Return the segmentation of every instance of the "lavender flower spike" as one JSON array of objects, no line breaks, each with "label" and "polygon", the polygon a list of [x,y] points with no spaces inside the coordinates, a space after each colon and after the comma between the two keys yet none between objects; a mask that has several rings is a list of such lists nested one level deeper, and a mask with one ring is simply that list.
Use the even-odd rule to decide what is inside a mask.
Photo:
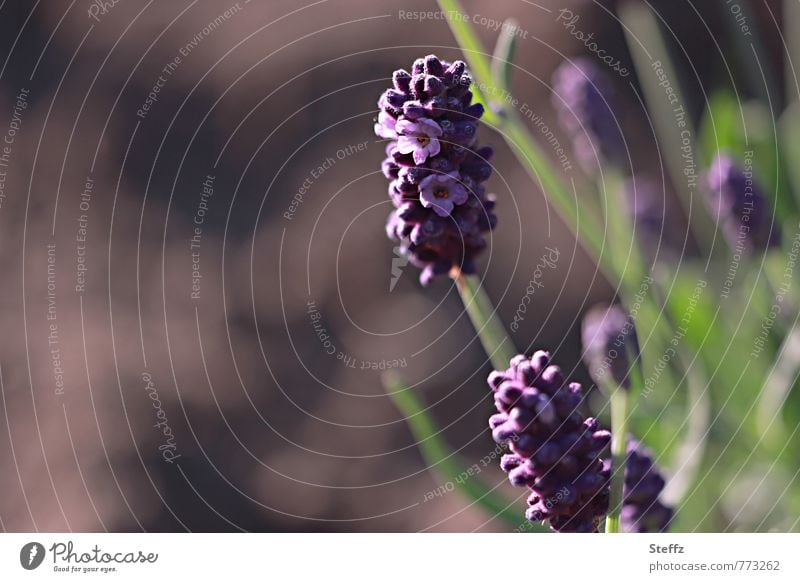
[{"label": "lavender flower spike", "polygon": [[643,533],[654,532],[663,532],[667,530],[673,517],[673,510],[662,503],[659,498],[666,482],[652,460],[652,453],[636,440],[629,438],[627,450],[627,457],[624,482],[623,505],[621,512],[622,527],[629,532]]},{"label": "lavender flower spike", "polygon": [[376,135],[389,140],[386,157],[382,165],[384,174],[390,181],[389,193],[394,209],[387,222],[387,235],[401,242],[400,246],[414,264],[423,269],[420,279],[423,285],[457,267],[466,275],[476,271],[474,260],[487,245],[483,235],[495,227],[497,219],[493,213],[494,201],[482,185],[491,175],[491,148],[476,146],[478,120],[483,114],[482,105],[472,103],[471,79],[462,61],[448,63],[430,55],[414,62],[411,72],[400,69],[393,74],[393,87],[384,92],[378,103],[381,110],[375,128]]},{"label": "lavender flower spike", "polygon": [[547,521],[553,530],[561,532],[593,532],[608,509],[609,500],[608,483],[609,471],[599,456],[609,443],[612,435],[607,431],[599,430],[597,419],[585,417],[577,410],[583,398],[580,383],[566,383],[559,367],[550,364],[549,352],[537,351],[531,358],[521,355],[514,356],[507,371],[493,371],[488,378],[497,411],[490,420],[494,441],[508,445],[512,453],[502,457],[501,468],[508,473],[510,482],[516,486],[526,486],[531,489],[526,516],[530,521]]},{"label": "lavender flower spike", "polygon": [[625,149],[624,140],[614,114],[614,92],[610,80],[589,58],[582,57],[562,63],[553,75],[553,90],[552,103],[557,112],[560,124],[572,140],[574,152],[584,170],[595,175],[601,162],[605,161],[621,167],[625,164]]},{"label": "lavender flower spike", "polygon": [[732,248],[741,251],[749,251],[777,246],[780,244],[780,234],[776,224],[771,224],[769,203],[753,178],[752,167],[740,168],[731,157],[724,154],[717,154],[707,174],[707,204],[714,218],[719,221],[721,231]]}]

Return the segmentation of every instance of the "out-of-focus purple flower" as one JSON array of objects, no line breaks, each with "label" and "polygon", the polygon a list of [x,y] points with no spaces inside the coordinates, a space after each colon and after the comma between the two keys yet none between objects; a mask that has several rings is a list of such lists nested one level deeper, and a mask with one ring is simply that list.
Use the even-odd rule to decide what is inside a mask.
[{"label": "out-of-focus purple flower", "polygon": [[402,119],[396,123],[396,130],[399,136],[397,144],[398,153],[407,154],[411,153],[416,164],[422,164],[430,157],[437,155],[441,150],[438,138],[443,134],[442,128],[434,121],[426,118],[418,118],[415,122],[407,119]]},{"label": "out-of-focus purple flower", "polygon": [[627,456],[624,481],[623,500],[623,506],[621,512],[621,522],[624,529],[629,532],[645,533],[656,532],[663,532],[667,530],[673,517],[673,510],[662,503],[659,497],[665,485],[665,480],[655,465],[650,451],[634,439],[629,438],[627,449]]},{"label": "out-of-focus purple flower", "polygon": [[440,217],[445,217],[450,215],[455,205],[459,205],[465,203],[468,198],[468,193],[464,186],[460,184],[457,173],[450,174],[434,174],[427,177],[420,182],[420,200],[422,205],[427,208],[432,208]]},{"label": "out-of-focus purple flower", "polygon": [[475,273],[475,258],[487,245],[484,234],[495,227],[497,219],[493,212],[495,202],[482,185],[491,175],[491,147],[476,147],[478,119],[483,115],[482,105],[472,103],[471,79],[462,61],[448,63],[430,55],[414,62],[411,72],[400,69],[393,74],[393,87],[384,92],[379,100],[380,113],[375,128],[376,135],[391,140],[387,147],[387,156],[382,165],[384,175],[390,180],[389,195],[395,208],[387,223],[387,232],[409,256],[411,262],[422,269],[420,280],[424,285],[455,267],[465,274]]},{"label": "out-of-focus purple flower", "polygon": [[590,309],[584,317],[582,324],[582,339],[584,354],[584,361],[592,377],[600,387],[608,386],[610,382],[626,389],[630,388],[631,365],[638,365],[638,359],[634,362],[631,358],[638,358],[639,347],[634,322],[628,313],[619,305],[607,306],[596,306]]},{"label": "out-of-focus purple flower", "polygon": [[684,245],[678,228],[671,228],[668,215],[669,209],[669,202],[663,184],[645,175],[638,175],[628,179],[623,186],[628,215],[634,225],[636,238],[641,245],[645,254],[650,258],[659,257],[681,255]]},{"label": "out-of-focus purple flower", "polygon": [[724,154],[717,154],[706,176],[707,194],[707,204],[713,216],[718,222],[722,232],[729,244],[735,251],[744,252],[776,246],[780,245],[780,235],[778,227],[771,219],[769,204],[753,177],[752,167],[740,168],[730,156]]},{"label": "out-of-focus purple flower", "polygon": [[516,486],[526,486],[531,489],[526,516],[530,521],[547,521],[552,529],[562,532],[593,532],[608,510],[609,496],[608,485],[609,471],[599,456],[611,440],[610,432],[600,429],[595,418],[585,418],[578,409],[583,399],[580,383],[566,383],[559,367],[550,364],[549,352],[537,351],[530,359],[521,354],[512,358],[508,370],[491,372],[488,382],[494,393],[494,400],[497,411],[489,420],[496,443],[507,444],[512,452],[501,459],[501,468],[508,473],[510,482]]},{"label": "out-of-focus purple flower", "polygon": [[613,87],[609,79],[589,58],[580,57],[570,61],[563,62],[554,73],[552,103],[557,112],[560,125],[568,134],[573,144],[573,150],[585,171],[594,175],[603,160],[619,166],[625,165],[625,152],[624,141],[615,116],[615,103]]}]

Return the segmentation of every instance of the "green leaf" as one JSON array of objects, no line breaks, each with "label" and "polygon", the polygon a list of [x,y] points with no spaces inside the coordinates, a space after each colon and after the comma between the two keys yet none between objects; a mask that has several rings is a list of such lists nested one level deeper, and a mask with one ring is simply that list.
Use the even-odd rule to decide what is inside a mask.
[{"label": "green leaf", "polygon": [[493,60],[493,76],[500,84],[505,91],[510,91],[510,78],[517,41],[517,32],[519,25],[515,19],[509,18],[504,23],[500,31],[495,48]]},{"label": "green leaf", "polygon": [[524,526],[526,531],[535,532],[550,532],[544,526],[525,521],[522,509],[497,492],[476,475],[463,479],[465,469],[472,465],[458,456],[444,441],[434,421],[416,395],[393,374],[386,373],[382,378],[385,389],[397,407],[404,416],[415,439],[425,462],[447,482],[452,483],[476,504],[484,508],[489,514],[500,518],[515,529]]}]

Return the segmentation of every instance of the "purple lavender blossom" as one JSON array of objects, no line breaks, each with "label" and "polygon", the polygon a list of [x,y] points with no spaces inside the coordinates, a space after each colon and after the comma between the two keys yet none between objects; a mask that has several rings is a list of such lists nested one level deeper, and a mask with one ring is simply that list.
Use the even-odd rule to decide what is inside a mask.
[{"label": "purple lavender blossom", "polygon": [[466,203],[469,194],[464,186],[460,184],[458,174],[454,172],[450,174],[431,174],[420,182],[420,200],[422,205],[427,208],[431,208],[441,217],[449,216],[453,210],[454,206]]},{"label": "purple lavender blossom", "polygon": [[594,532],[608,509],[609,498],[608,485],[609,471],[599,456],[609,443],[612,435],[607,431],[599,430],[597,419],[584,417],[578,409],[583,397],[580,383],[566,383],[559,367],[550,364],[550,354],[544,351],[538,351],[530,358],[520,354],[512,358],[508,370],[491,372],[488,382],[494,393],[494,400],[497,411],[489,420],[496,443],[507,444],[512,452],[501,459],[501,468],[508,473],[510,482],[516,486],[526,486],[531,489],[526,516],[530,521],[547,521],[553,530],[563,532]]},{"label": "purple lavender blossom", "polygon": [[478,119],[483,115],[482,105],[472,102],[471,79],[462,61],[447,63],[431,55],[414,62],[411,72],[400,69],[393,74],[393,87],[384,92],[378,103],[381,110],[375,128],[376,135],[390,140],[382,167],[384,175],[390,180],[389,195],[395,208],[387,222],[387,235],[401,242],[400,247],[421,270],[420,280],[425,286],[436,277],[447,274],[455,267],[467,275],[476,272],[475,259],[487,245],[484,234],[495,227],[497,218],[492,212],[495,202],[482,185],[491,175],[491,147],[476,147]]},{"label": "purple lavender blossom", "polygon": [[604,161],[620,166],[625,164],[625,151],[624,140],[614,114],[614,93],[612,84],[606,75],[598,69],[591,59],[582,57],[563,62],[554,74],[552,103],[558,114],[559,123],[568,134],[573,144],[573,150],[585,171],[592,174],[596,173],[600,163]]},{"label": "purple lavender blossom", "polygon": [[754,249],[763,249],[780,245],[780,235],[777,225],[771,222],[769,204],[753,177],[752,169],[739,167],[729,155],[717,154],[706,176],[707,194],[707,203],[712,215],[716,219],[725,238],[733,249],[746,252]]},{"label": "purple lavender blossom", "polygon": [[592,377],[600,387],[617,386],[630,389],[631,365],[638,363],[638,359],[632,362],[632,358],[638,358],[639,347],[634,322],[628,313],[619,305],[607,306],[596,306],[590,309],[584,317],[582,324],[582,340],[584,352],[584,361]]},{"label": "purple lavender blossom", "polygon": [[665,485],[665,481],[652,460],[652,452],[635,440],[630,438],[628,442],[623,495],[623,506],[621,512],[621,522],[625,531],[638,533],[665,532],[668,528],[673,516],[673,510],[662,503],[659,497]]},{"label": "purple lavender blossom", "polygon": [[399,136],[397,144],[397,149],[400,154],[412,154],[414,162],[418,165],[424,163],[428,158],[439,154],[441,147],[438,139],[443,133],[442,129],[435,121],[425,118],[418,118],[415,122],[407,119],[402,119],[396,122],[396,130]]}]

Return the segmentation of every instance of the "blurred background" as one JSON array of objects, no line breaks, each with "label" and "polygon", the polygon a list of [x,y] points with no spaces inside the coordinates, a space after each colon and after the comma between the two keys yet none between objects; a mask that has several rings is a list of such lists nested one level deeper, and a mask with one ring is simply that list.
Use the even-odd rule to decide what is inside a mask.
[{"label": "blurred background", "polygon": [[[485,422],[493,406],[484,378],[491,369],[448,279],[422,290],[415,266],[403,264],[383,229],[391,204],[380,167],[385,145],[372,133],[378,95],[389,85],[392,72],[431,52],[449,60],[461,57],[445,20],[417,15],[439,9],[434,1],[334,0],[309,3],[212,0],[72,2],[10,0],[0,4],[0,202],[0,380],[0,526],[6,531],[510,531],[509,526],[453,492],[431,495],[442,483],[421,458],[405,421],[381,387],[380,372],[393,368],[429,406],[447,442],[470,467],[495,449]],[[548,348],[576,380],[592,385],[580,359],[579,320],[588,307],[614,294],[497,134],[484,126],[480,140],[497,148],[489,187],[497,194],[499,223],[480,262],[486,287],[506,323],[512,320],[533,276],[541,282],[513,337],[519,349]],[[485,45],[493,46],[499,23],[513,16],[521,26],[513,93],[567,145],[551,105],[550,75],[563,59],[587,53],[587,47],[556,20],[562,8],[581,16],[578,26],[628,69],[633,68],[613,2],[497,0],[491,3],[463,0]],[[736,71],[727,13],[716,2],[652,1],[674,43],[691,116],[699,117],[708,93]],[[659,152],[633,75],[613,78],[620,118],[635,164],[660,176]],[[722,503],[703,519],[682,517],[677,529],[706,531],[755,527],[773,503],[738,495],[749,511]],[[768,74],[782,80],[779,3],[762,2],[754,17],[765,34]],[[524,497],[491,462],[479,476],[519,506],[522,524]],[[797,476],[769,472],[776,497]],[[683,242],[685,227],[667,213],[667,235]],[[543,255],[554,249],[559,261],[535,273]],[[765,467],[748,467],[741,481],[763,477]],[[581,187],[580,169],[568,151],[573,170],[565,175]]]}]

